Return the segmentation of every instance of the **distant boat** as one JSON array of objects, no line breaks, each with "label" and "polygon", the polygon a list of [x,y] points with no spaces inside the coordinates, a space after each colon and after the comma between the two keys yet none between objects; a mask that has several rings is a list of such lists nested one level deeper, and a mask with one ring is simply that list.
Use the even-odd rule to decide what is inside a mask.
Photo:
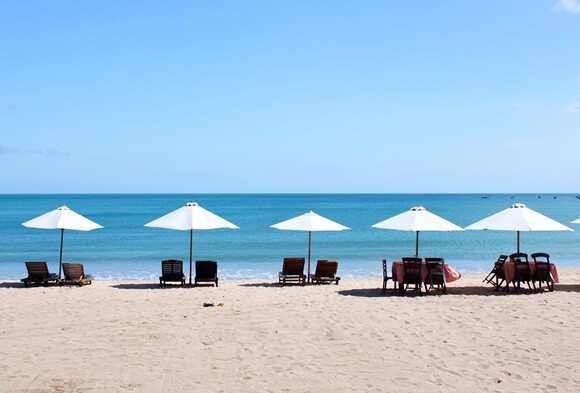
[{"label": "distant boat", "polygon": [[488,199],[491,198],[487,195],[484,195],[480,197],[484,199]]}]

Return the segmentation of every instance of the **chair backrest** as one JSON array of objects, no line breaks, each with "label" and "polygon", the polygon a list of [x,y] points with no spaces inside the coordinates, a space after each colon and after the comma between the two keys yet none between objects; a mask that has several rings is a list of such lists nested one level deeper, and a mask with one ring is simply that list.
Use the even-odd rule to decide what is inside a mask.
[{"label": "chair backrest", "polygon": [[442,258],[425,258],[426,265],[428,274],[433,274],[444,275],[444,259]]},{"label": "chair backrest", "polygon": [[174,275],[178,275],[183,273],[183,261],[179,260],[163,260],[162,263],[162,274],[163,276]]},{"label": "chair backrest", "polygon": [[79,263],[62,263],[63,273],[66,280],[78,280],[82,278],[84,278],[85,274],[84,273],[84,268],[83,264]]},{"label": "chair backrest", "polygon": [[385,259],[382,260],[383,277],[384,278],[388,277],[387,262],[387,260]]},{"label": "chair backrest", "polygon": [[196,261],[195,266],[196,275],[194,276],[198,279],[217,279],[217,261]]},{"label": "chair backrest", "polygon": [[502,255],[504,254],[500,255],[495,263],[495,264],[499,264],[502,265],[507,261],[508,257],[507,255]]},{"label": "chair backrest", "polygon": [[335,278],[336,276],[338,265],[338,260],[318,260],[315,272],[315,276],[318,277]]},{"label": "chair backrest", "polygon": [[29,278],[38,279],[42,279],[50,276],[49,270],[46,262],[25,262],[26,267],[28,272]]},{"label": "chair backrest", "polygon": [[531,270],[529,264],[528,258],[528,254],[524,253],[514,253],[509,256],[514,263],[516,270],[516,277],[528,280],[531,276]]},{"label": "chair backrest", "polygon": [[531,256],[536,263],[550,263],[549,258],[549,254],[540,252],[541,253],[535,253],[531,254]]},{"label": "chair backrest", "polygon": [[492,272],[496,274],[496,276],[500,278],[501,279],[505,279],[505,274],[503,270],[503,267],[509,256],[501,254],[498,258],[494,265]]},{"label": "chair backrest", "polygon": [[528,262],[528,254],[519,252],[520,253],[513,253],[509,255],[509,258],[515,262]]},{"label": "chair backrest", "polygon": [[423,280],[422,269],[422,259],[415,257],[404,257],[402,258],[404,273],[403,282],[413,284],[421,284]]},{"label": "chair backrest", "polygon": [[298,258],[294,257],[292,258],[284,258],[283,262],[282,273],[285,275],[303,275],[304,273],[305,258]]},{"label": "chair backrest", "polygon": [[545,253],[535,253],[530,255],[534,260],[536,269],[535,276],[539,277],[541,280],[545,280],[551,276],[551,268],[549,258],[549,254]]}]

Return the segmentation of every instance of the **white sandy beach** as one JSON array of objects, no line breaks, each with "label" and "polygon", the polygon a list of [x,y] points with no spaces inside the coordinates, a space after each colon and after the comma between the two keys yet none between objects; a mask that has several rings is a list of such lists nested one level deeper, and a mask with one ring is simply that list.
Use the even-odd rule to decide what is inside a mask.
[{"label": "white sandy beach", "polygon": [[[218,288],[159,288],[156,283],[95,281],[90,287],[42,287],[24,288],[17,281],[0,284],[0,390],[35,392],[119,391],[138,392],[325,392],[380,391],[417,392],[493,391],[580,392],[580,269],[559,269],[560,282],[555,292],[507,294],[499,293],[481,283],[482,275],[468,275],[450,284],[448,296],[402,297],[394,293],[380,294],[381,278],[343,279],[339,285],[283,287],[271,282],[223,281]],[[214,303],[215,307],[203,307],[204,302]]]}]

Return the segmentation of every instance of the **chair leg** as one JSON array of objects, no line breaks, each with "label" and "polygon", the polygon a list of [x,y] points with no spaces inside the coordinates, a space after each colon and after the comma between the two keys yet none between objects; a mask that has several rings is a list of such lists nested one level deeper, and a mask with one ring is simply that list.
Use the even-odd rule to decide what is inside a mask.
[{"label": "chair leg", "polygon": [[496,283],[497,287],[496,285],[496,292],[500,287],[501,289],[502,284],[504,283],[505,279],[501,279],[501,282],[499,282],[499,277],[497,281],[496,279],[497,285]]}]

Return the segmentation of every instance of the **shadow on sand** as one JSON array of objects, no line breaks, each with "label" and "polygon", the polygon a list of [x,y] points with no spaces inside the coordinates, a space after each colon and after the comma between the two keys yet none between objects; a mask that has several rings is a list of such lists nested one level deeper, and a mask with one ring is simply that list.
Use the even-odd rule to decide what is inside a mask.
[{"label": "shadow on sand", "polygon": [[[437,290],[431,290],[428,295],[422,290],[422,296],[455,296],[459,295],[466,296],[514,296],[537,295],[548,292],[546,289],[533,291],[526,288],[521,288],[516,292],[511,286],[509,292],[505,292],[501,290],[497,291],[492,287],[478,286],[455,286],[451,287],[447,287],[447,295],[443,295],[441,291]],[[381,288],[360,288],[358,289],[350,289],[337,291],[338,294],[344,296],[352,296],[372,298],[391,297],[419,297],[419,292],[416,290],[407,290],[405,294],[401,295],[398,290],[388,289],[386,293],[382,293]],[[580,292],[580,285],[555,284],[555,292]]]},{"label": "shadow on sand", "polygon": [[[23,283],[19,282],[4,282],[0,283],[0,288],[26,288]],[[48,286],[54,286],[54,284],[52,285],[44,285],[45,287]],[[36,286],[34,286],[34,285],[30,285],[31,288]]]},{"label": "shadow on sand", "polygon": [[289,287],[304,287],[300,284],[289,284],[283,285],[276,282],[262,282],[260,283],[250,283],[238,284],[238,286],[245,287],[274,287],[278,288]]},{"label": "shadow on sand", "polygon": [[193,286],[188,285],[182,286],[177,284],[173,285],[174,284],[168,284],[161,286],[157,283],[122,283],[118,284],[112,285],[113,288],[120,289],[158,289],[162,290],[164,289],[181,288],[179,289],[188,288],[193,288]]}]

